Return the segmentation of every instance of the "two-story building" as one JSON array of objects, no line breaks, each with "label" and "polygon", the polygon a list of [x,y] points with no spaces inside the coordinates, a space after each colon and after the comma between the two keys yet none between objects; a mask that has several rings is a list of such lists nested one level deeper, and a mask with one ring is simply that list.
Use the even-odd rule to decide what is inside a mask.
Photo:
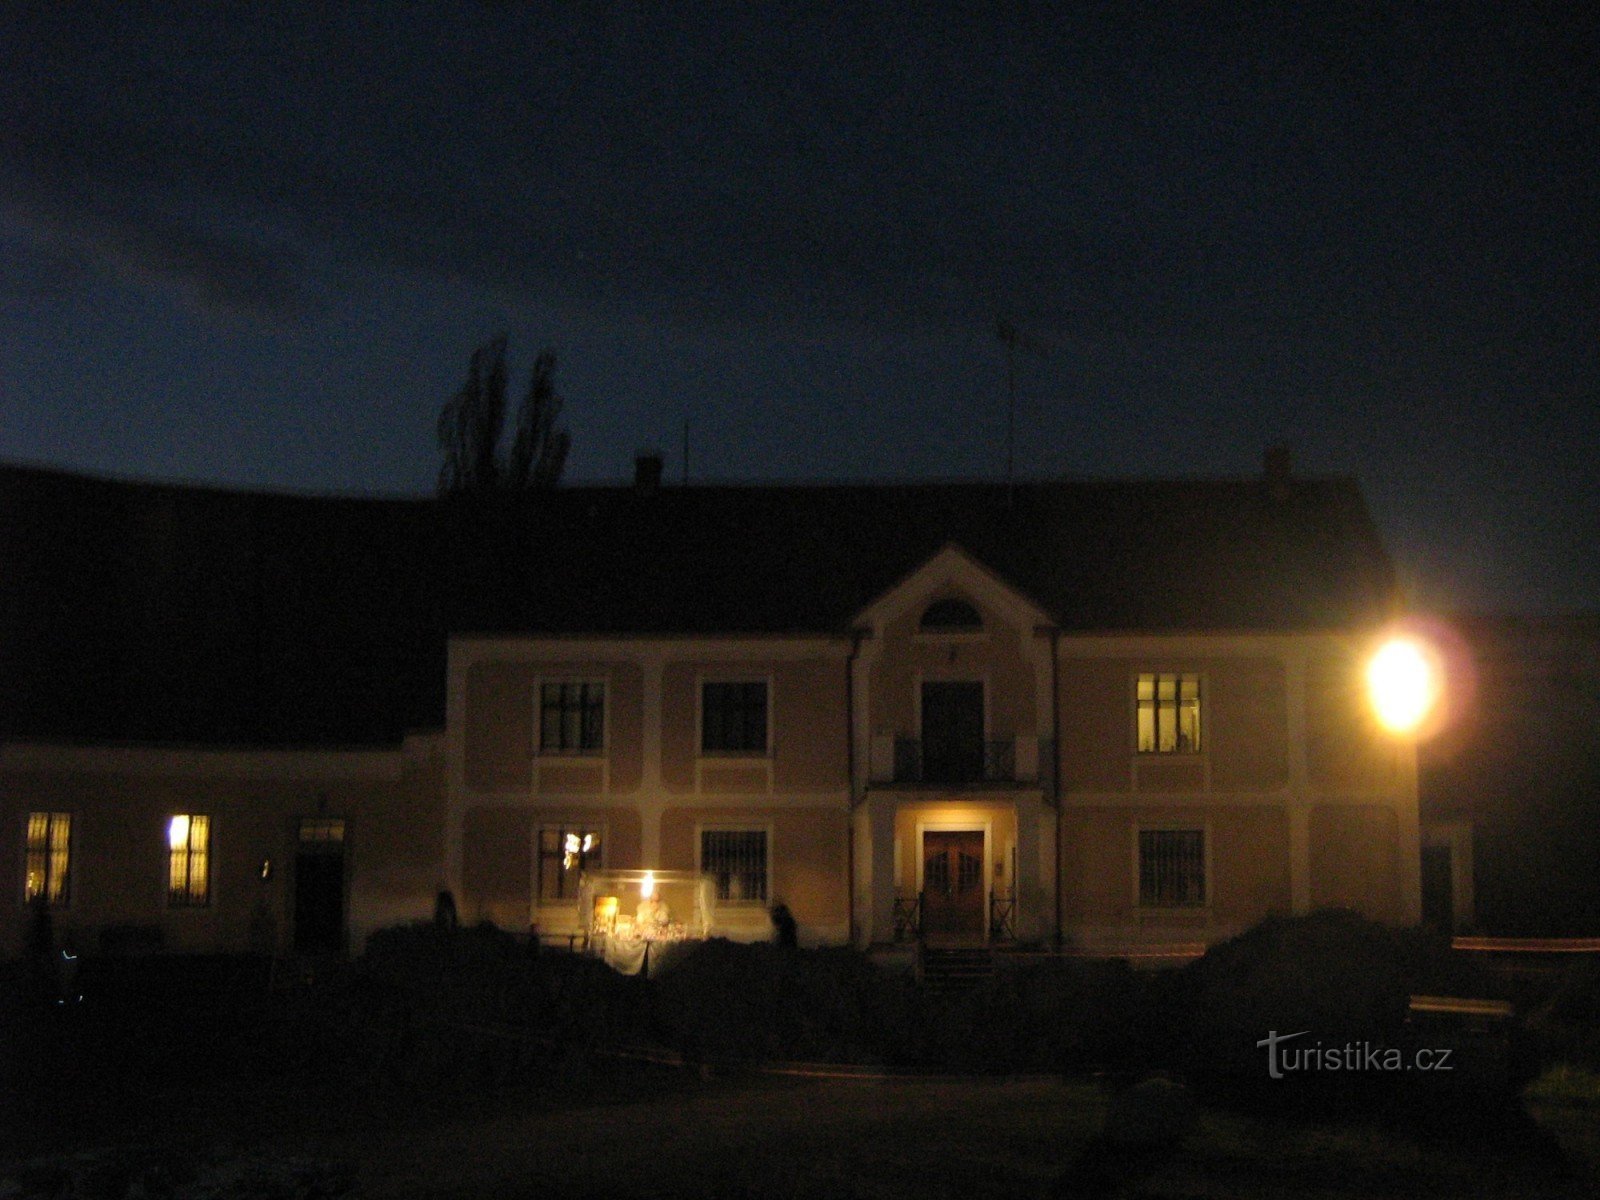
[{"label": "two-story building", "polygon": [[10,886],[10,946],[19,943],[27,900],[41,896],[76,938],[188,948],[353,946],[375,926],[429,915],[439,890],[451,892],[462,918],[556,934],[579,929],[578,879],[602,868],[704,872],[715,886],[715,934],[769,937],[771,906],[787,905],[805,942],[1064,941],[1114,952],[1150,942],[1218,940],[1270,914],[1343,904],[1398,923],[1418,919],[1420,838],[1414,749],[1378,728],[1365,698],[1364,665],[1397,613],[1392,571],[1353,482],[1292,477],[1279,459],[1262,479],[1234,480],[669,487],[645,459],[633,487],[573,487],[489,501],[351,501],[145,486],[13,470],[0,477],[16,574],[0,588],[7,601],[0,778],[0,886]]}]

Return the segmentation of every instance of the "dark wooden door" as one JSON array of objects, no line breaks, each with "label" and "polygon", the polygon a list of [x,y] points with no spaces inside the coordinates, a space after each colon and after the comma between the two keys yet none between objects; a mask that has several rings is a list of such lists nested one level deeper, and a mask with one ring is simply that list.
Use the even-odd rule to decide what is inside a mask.
[{"label": "dark wooden door", "polygon": [[294,890],[294,947],[298,953],[340,955],[345,951],[345,856],[343,820],[302,820],[295,861]]},{"label": "dark wooden door", "polygon": [[1453,875],[1452,848],[1448,845],[1423,846],[1421,863],[1422,913],[1424,923],[1444,933],[1454,933]]},{"label": "dark wooden door", "polygon": [[984,707],[983,684],[979,681],[936,681],[922,683],[922,750],[923,780],[936,783],[963,783],[980,781],[983,776],[984,733]]},{"label": "dark wooden door", "polygon": [[986,892],[983,865],[983,832],[975,831],[929,831],[924,833],[923,896],[922,933],[926,940],[983,938],[985,924]]}]

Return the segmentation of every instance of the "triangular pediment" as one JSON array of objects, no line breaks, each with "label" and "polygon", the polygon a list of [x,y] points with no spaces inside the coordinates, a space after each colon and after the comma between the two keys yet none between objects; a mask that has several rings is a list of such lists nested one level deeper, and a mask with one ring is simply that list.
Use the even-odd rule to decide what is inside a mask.
[{"label": "triangular pediment", "polygon": [[956,544],[948,543],[916,569],[860,610],[853,623],[856,627],[877,630],[914,609],[923,609],[935,601],[952,597],[964,599],[979,608],[994,613],[1017,628],[1028,629],[1054,624],[1053,618],[1030,598]]}]

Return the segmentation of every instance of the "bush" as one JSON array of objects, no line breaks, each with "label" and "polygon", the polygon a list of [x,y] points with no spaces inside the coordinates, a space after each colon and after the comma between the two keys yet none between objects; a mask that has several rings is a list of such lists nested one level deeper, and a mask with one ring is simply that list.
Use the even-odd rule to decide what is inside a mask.
[{"label": "bush", "polygon": [[782,1060],[837,1062],[903,1062],[915,1056],[915,1005],[911,980],[883,972],[862,955],[851,949],[794,950],[764,943],[744,944],[713,938],[694,949],[655,983],[656,1029],[663,1039],[689,1056],[705,1061]]},{"label": "bush", "polygon": [[1600,955],[1570,955],[1550,996],[1529,1018],[1529,1029],[1537,1044],[1542,1062],[1547,1064],[1566,1063],[1600,1074]]},{"label": "bush", "polygon": [[[1436,1026],[1421,1028],[1410,1020],[1409,997],[1417,993],[1481,998],[1494,996],[1496,985],[1473,964],[1449,952],[1448,943],[1422,931],[1384,926],[1346,910],[1325,910],[1302,917],[1273,918],[1214,948],[1176,976],[1169,1000],[1174,1025],[1182,1034],[1173,1064],[1206,1096],[1273,1108],[1340,1109],[1401,1098],[1406,1089],[1428,1086],[1435,1101],[1510,1102],[1526,1080],[1508,1045],[1505,1053],[1484,1053],[1485,1041],[1463,1041],[1457,1030]],[[1317,1070],[1274,1081],[1268,1077],[1268,1051],[1257,1044],[1269,1036],[1303,1033],[1305,1037],[1283,1044],[1289,1050],[1319,1045],[1331,1051],[1350,1045],[1398,1050],[1406,1060],[1419,1044],[1434,1048],[1443,1039],[1453,1039],[1462,1070],[1451,1074],[1357,1070]],[[1509,1029],[1490,1035],[1509,1038]]]}]

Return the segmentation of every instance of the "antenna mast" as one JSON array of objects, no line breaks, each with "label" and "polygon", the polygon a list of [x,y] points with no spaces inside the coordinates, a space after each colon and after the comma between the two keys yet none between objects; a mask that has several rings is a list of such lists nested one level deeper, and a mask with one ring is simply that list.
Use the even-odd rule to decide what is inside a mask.
[{"label": "antenna mast", "polygon": [[1008,399],[1006,453],[1007,506],[1013,500],[1015,476],[1016,368],[1016,353],[1018,349],[1042,359],[1047,353],[1045,345],[1023,334],[1014,324],[1002,318],[996,323],[997,338],[1007,347],[1007,393]]}]

